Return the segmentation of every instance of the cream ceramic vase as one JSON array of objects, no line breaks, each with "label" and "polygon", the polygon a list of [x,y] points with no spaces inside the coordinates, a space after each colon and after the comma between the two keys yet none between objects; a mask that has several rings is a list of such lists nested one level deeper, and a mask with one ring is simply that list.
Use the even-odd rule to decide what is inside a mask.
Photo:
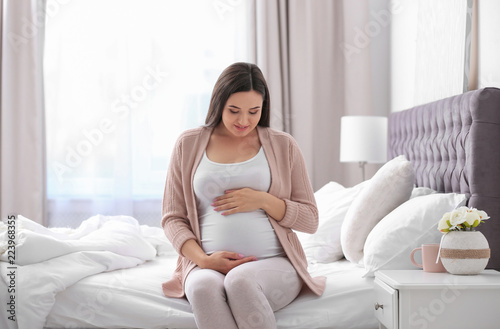
[{"label": "cream ceramic vase", "polygon": [[451,231],[443,237],[441,244],[440,258],[445,269],[451,274],[464,275],[473,275],[478,274],[485,269],[490,257],[490,251],[488,242],[484,235],[478,231]]}]

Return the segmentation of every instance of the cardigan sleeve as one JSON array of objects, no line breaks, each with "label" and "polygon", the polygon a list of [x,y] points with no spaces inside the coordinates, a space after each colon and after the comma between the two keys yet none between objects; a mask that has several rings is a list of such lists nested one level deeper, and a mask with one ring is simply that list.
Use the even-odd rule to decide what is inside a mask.
[{"label": "cardigan sleeve", "polygon": [[317,229],[319,221],[318,218],[318,212],[311,183],[308,176],[307,171],[302,153],[295,140],[290,136],[289,140],[288,159],[288,163],[282,164],[288,166],[289,177],[284,177],[280,173],[282,182],[286,182],[285,186],[289,188],[289,198],[284,198],[286,205],[286,209],[284,218],[278,222],[281,226],[308,233],[314,233]]},{"label": "cardigan sleeve", "polygon": [[171,157],[166,179],[162,211],[162,219],[161,224],[164,230],[166,236],[181,257],[182,256],[181,249],[184,243],[190,239],[197,239],[190,225],[186,203],[182,177],[183,177],[183,170],[190,170],[182,166],[182,135],[176,143]]}]

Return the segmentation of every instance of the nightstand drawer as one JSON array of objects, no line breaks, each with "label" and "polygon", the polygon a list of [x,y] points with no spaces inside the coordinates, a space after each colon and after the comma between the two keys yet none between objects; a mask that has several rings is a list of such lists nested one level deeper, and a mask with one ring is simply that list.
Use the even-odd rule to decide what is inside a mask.
[{"label": "nightstand drawer", "polygon": [[389,329],[398,329],[398,290],[394,289],[379,279],[375,277],[375,284],[376,300],[374,304],[375,315],[380,323],[384,326]]}]

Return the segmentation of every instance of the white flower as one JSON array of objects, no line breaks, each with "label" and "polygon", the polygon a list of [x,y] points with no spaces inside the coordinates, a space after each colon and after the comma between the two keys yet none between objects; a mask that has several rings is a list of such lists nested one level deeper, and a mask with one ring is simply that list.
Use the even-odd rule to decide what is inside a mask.
[{"label": "white flower", "polygon": [[456,209],[451,212],[448,212],[443,215],[438,224],[438,230],[446,234],[447,232],[452,231],[465,231],[472,230],[489,217],[484,211],[478,210],[474,208],[469,208],[464,206]]},{"label": "white flower", "polygon": [[481,220],[485,220],[490,218],[487,214],[487,213],[481,210],[477,210],[477,212],[478,212],[481,219]]},{"label": "white flower", "polygon": [[468,226],[476,227],[479,223],[481,219],[479,213],[476,211],[469,210],[465,212],[464,217],[465,221],[464,223],[468,224]]},{"label": "white flower", "polygon": [[449,231],[450,226],[449,221],[451,217],[451,212],[446,212],[440,220],[438,224],[438,230],[442,231],[440,232],[445,232]]},{"label": "white flower", "polygon": [[466,207],[460,207],[451,212],[450,221],[452,228],[454,228],[463,223],[466,221],[466,217],[468,208]]}]

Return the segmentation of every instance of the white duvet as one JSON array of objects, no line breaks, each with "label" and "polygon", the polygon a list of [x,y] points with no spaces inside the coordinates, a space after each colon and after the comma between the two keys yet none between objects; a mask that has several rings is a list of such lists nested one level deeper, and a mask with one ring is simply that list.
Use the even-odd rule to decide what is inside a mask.
[{"label": "white duvet", "polygon": [[[156,257],[157,236],[150,236],[144,232],[148,227],[141,227],[135,219],[127,216],[119,216],[107,217],[99,215],[85,220],[77,230],[48,229],[19,215],[17,222],[18,238],[16,248],[16,322],[7,319],[0,324],[9,328],[28,329],[42,329],[53,306],[57,294],[81,280],[89,276],[108,271],[134,267]],[[2,285],[6,284],[8,267],[6,251],[6,225],[1,222],[0,231],[2,237],[0,241]],[[6,285],[2,290],[2,296],[7,290]],[[2,299],[2,306],[4,301],[5,295]]]}]

